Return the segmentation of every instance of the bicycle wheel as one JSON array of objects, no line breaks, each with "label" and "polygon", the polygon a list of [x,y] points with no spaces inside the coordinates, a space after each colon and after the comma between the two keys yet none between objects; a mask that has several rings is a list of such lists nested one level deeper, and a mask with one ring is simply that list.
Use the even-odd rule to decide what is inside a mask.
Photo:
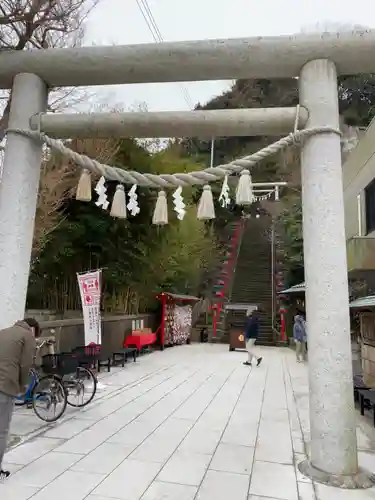
[{"label": "bicycle wheel", "polygon": [[67,402],[70,406],[77,407],[83,407],[89,404],[93,399],[96,393],[97,387],[97,380],[95,375],[90,369],[83,367],[78,367],[75,374],[63,378],[63,384],[67,394]]},{"label": "bicycle wheel", "polygon": [[34,388],[32,395],[32,399],[33,409],[38,418],[46,422],[53,422],[59,419],[63,414],[67,405],[67,395],[64,387],[60,379],[54,376],[45,376],[40,379]]}]

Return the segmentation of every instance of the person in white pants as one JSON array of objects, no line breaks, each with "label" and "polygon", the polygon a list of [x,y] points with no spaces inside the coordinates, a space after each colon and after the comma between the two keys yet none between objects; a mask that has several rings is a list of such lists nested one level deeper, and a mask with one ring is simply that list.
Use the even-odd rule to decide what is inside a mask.
[{"label": "person in white pants", "polygon": [[259,319],[257,310],[248,309],[247,314],[247,318],[245,326],[246,347],[248,354],[248,361],[244,362],[244,365],[251,366],[254,361],[258,367],[262,361],[262,357],[258,357],[254,352],[254,346],[259,334]]}]

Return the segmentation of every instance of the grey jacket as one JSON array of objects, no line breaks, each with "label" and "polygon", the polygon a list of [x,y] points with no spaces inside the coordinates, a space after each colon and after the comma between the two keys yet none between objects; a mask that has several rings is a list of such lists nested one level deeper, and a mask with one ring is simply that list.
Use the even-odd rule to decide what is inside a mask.
[{"label": "grey jacket", "polygon": [[13,397],[24,391],[29,381],[29,371],[32,365],[36,350],[36,344],[33,332],[27,323],[20,321],[13,326],[6,329],[0,330],[0,391]]}]

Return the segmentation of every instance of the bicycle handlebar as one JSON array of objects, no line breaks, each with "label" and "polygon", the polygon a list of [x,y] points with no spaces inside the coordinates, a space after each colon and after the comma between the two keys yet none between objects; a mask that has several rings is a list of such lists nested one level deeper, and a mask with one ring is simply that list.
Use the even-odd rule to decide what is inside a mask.
[{"label": "bicycle handlebar", "polygon": [[46,345],[50,346],[56,344],[56,341],[51,339],[46,339],[48,340],[43,341],[38,345],[36,347],[37,351],[38,351],[43,347]]},{"label": "bicycle handlebar", "polygon": [[51,339],[47,339],[43,341],[38,345],[36,346],[36,350],[33,359],[33,368],[36,368],[35,362],[37,358],[39,352],[42,348],[43,347],[47,345],[48,346],[50,346],[56,344],[56,341]]}]

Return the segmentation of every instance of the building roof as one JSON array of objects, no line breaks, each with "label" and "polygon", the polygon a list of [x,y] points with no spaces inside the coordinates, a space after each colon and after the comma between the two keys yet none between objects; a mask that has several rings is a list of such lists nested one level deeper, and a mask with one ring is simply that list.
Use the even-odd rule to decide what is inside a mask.
[{"label": "building roof", "polygon": [[280,292],[278,292],[279,295],[286,294],[300,293],[304,293],[305,291],[305,282],[302,282],[302,283],[295,285],[287,289],[283,290]]},{"label": "building roof", "polygon": [[[375,307],[375,295],[368,296],[362,297],[350,302],[350,308],[362,308]],[[305,293],[305,284],[304,282],[293,286],[278,293],[281,295],[284,294]]]},{"label": "building roof", "polygon": [[350,308],[362,308],[375,307],[375,295],[370,295],[372,296],[367,296],[359,298],[355,300],[350,303]]}]

